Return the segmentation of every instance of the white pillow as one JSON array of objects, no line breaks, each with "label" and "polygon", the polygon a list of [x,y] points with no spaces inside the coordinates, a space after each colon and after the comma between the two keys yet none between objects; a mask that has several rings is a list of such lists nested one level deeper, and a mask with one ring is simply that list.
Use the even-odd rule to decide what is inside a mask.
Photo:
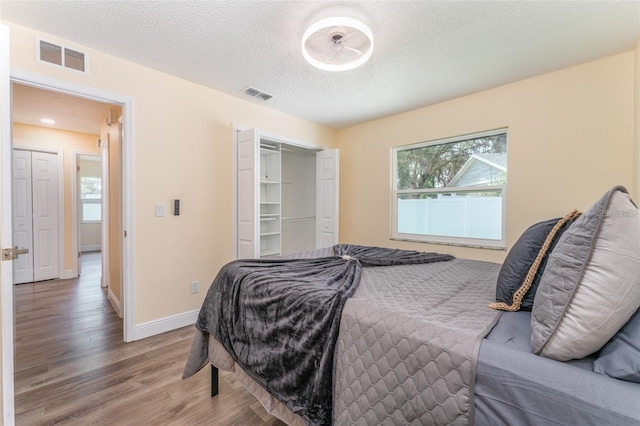
[{"label": "white pillow", "polygon": [[536,294],[532,311],[532,348],[534,353],[557,360],[579,359],[601,349],[629,319],[640,306],[640,214],[624,187],[615,187],[607,193],[567,229],[550,255]]}]

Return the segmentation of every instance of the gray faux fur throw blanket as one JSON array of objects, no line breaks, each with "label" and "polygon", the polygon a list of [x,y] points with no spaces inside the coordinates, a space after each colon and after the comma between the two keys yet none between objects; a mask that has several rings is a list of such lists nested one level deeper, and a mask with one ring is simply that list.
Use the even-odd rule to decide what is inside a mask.
[{"label": "gray faux fur throw blanket", "polygon": [[[354,245],[336,245],[333,249],[335,256],[309,259],[262,259],[233,261],[223,267],[211,285],[199,314],[196,327],[204,335],[200,342],[208,342],[207,334],[214,336],[225,348],[242,369],[281,402],[311,425],[330,425],[331,421],[333,355],[343,307],[346,301],[355,291],[360,280],[362,267],[438,262],[453,259],[450,255]],[[206,348],[202,348],[200,357],[187,363],[183,378],[189,377],[208,363]]]}]

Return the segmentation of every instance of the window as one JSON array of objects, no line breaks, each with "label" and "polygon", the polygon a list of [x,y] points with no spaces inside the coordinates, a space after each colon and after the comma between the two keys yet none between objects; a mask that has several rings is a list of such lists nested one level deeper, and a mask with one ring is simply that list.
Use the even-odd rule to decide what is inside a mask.
[{"label": "window", "polygon": [[101,221],[101,177],[91,177],[83,176],[80,177],[81,197],[81,203],[82,223],[93,223]]},{"label": "window", "polygon": [[393,169],[394,177],[392,238],[439,243],[502,248],[506,246],[505,224],[507,169],[507,136],[506,129],[393,148]]}]

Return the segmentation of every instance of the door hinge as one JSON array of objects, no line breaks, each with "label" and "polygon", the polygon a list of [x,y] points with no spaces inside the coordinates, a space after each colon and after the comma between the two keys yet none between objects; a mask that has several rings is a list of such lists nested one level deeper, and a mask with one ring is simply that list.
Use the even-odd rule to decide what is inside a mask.
[{"label": "door hinge", "polygon": [[77,165],[77,172],[80,172],[80,165]]},{"label": "door hinge", "polygon": [[127,238],[127,232],[128,231],[124,230],[124,238]]}]

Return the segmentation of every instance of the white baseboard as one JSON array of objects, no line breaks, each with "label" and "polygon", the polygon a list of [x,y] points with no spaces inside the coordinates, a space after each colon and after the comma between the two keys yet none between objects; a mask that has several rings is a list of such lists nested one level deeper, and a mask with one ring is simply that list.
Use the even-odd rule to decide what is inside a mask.
[{"label": "white baseboard", "polygon": [[101,251],[101,245],[88,245],[84,246],[81,246],[81,252],[100,251]]},{"label": "white baseboard", "polygon": [[198,316],[199,310],[196,310],[187,312],[140,324],[134,326],[133,335],[133,340],[138,340],[142,339],[190,325],[194,324],[196,321]]},{"label": "white baseboard", "polygon": [[108,292],[108,299],[113,308],[117,314],[120,318],[123,318],[119,299],[117,299],[109,287]]},{"label": "white baseboard", "polygon": [[77,278],[77,272],[74,271],[74,269],[66,269],[60,274],[59,279],[68,279]]}]

